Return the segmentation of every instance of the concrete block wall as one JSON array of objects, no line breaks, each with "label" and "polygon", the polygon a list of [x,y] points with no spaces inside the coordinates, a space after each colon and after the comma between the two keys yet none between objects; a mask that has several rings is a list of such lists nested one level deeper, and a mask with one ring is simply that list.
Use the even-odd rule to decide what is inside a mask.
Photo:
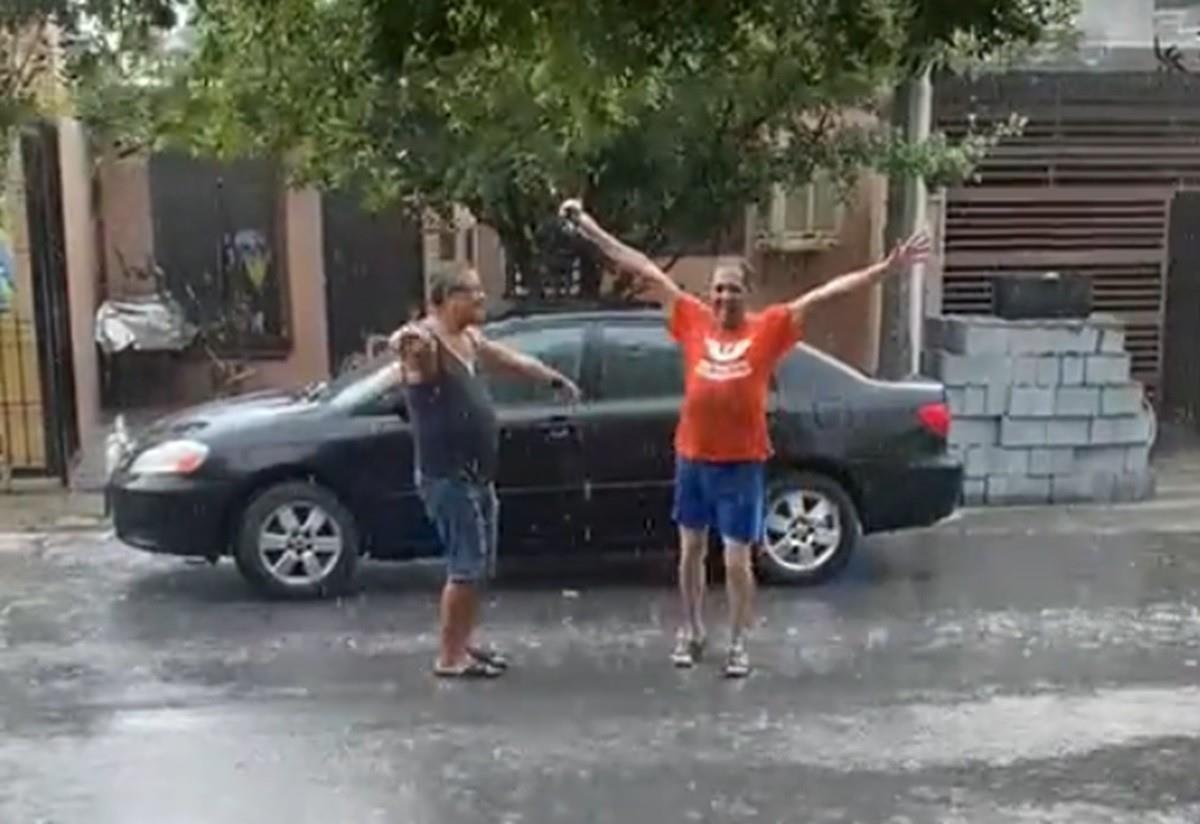
[{"label": "concrete block wall", "polygon": [[965,467],[964,502],[971,505],[995,505],[1131,501],[1151,496],[1155,487],[1148,459],[1155,426],[1152,411],[1145,405],[1142,387],[1130,378],[1131,365],[1120,320],[1098,315],[1086,320],[1007,321],[992,317],[947,317],[928,320],[924,372],[944,382],[953,417],[949,446]]}]

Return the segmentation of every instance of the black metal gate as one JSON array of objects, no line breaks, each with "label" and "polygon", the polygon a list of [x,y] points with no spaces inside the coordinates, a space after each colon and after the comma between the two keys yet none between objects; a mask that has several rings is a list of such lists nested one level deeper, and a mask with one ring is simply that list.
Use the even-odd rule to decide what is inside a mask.
[{"label": "black metal gate", "polygon": [[414,220],[396,211],[388,211],[377,214],[365,211],[356,197],[342,192],[323,195],[323,227],[330,362],[336,372],[364,353],[369,336],[388,334],[422,307],[424,298],[424,281],[421,230]]},{"label": "black metal gate", "polygon": [[1168,256],[1164,332],[1163,389],[1161,414],[1168,420],[1195,425],[1200,423],[1200,192],[1186,191],[1178,194],[1171,203],[1168,243]]},{"label": "black metal gate", "polygon": [[[5,409],[3,416],[6,460],[14,469],[56,475],[66,481],[70,460],[79,448],[71,342],[57,128],[47,123],[26,130],[20,142],[32,296],[14,295],[9,311],[5,313],[7,335],[0,345],[11,348],[0,361],[0,381]],[[27,351],[31,345],[37,357]]]}]

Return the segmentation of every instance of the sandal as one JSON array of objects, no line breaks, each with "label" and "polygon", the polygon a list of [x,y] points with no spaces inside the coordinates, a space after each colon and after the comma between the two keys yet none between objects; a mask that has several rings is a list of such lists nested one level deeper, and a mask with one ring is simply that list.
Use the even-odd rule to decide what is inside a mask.
[{"label": "sandal", "polygon": [[498,678],[503,674],[503,670],[499,668],[481,661],[473,660],[458,668],[440,668],[435,666],[433,673],[437,678],[452,679],[463,679],[474,680]]},{"label": "sandal", "polygon": [[671,656],[672,662],[677,668],[686,669],[694,667],[703,657],[706,647],[706,639],[702,637],[692,637],[681,633],[677,638],[676,645]]},{"label": "sandal", "polygon": [[509,666],[509,662],[507,656],[501,651],[492,647],[475,647],[471,646],[466,649],[467,655],[475,661],[479,663],[485,664],[499,670],[507,670]]}]

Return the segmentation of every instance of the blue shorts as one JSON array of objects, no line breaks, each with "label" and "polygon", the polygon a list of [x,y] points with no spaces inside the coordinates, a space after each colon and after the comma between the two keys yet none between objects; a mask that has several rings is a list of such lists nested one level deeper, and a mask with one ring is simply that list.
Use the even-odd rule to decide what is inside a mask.
[{"label": "blue shorts", "polygon": [[457,583],[477,583],[492,578],[495,572],[498,537],[498,520],[499,506],[493,486],[454,478],[423,478],[418,480],[418,491],[430,520],[435,527],[444,549],[448,580]]},{"label": "blue shorts", "polygon": [[716,531],[722,538],[749,544],[759,543],[762,539],[765,513],[765,464],[761,462],[719,463],[687,460],[680,457],[677,462],[674,509],[674,518],[677,524],[687,529]]}]

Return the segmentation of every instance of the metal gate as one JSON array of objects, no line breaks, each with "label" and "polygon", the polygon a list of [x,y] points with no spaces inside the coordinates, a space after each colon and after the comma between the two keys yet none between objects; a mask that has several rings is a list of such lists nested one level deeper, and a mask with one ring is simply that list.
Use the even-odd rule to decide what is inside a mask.
[{"label": "metal gate", "polygon": [[13,289],[0,316],[0,435],[3,439],[4,462],[18,473],[54,474],[66,481],[69,461],[79,448],[76,418],[63,226],[57,129],[50,124],[42,124],[27,130],[20,138],[25,237],[28,251],[28,278],[13,277]]},{"label": "metal gate", "polygon": [[1071,271],[1091,276],[1096,310],[1116,315],[1126,321],[1134,374],[1157,400],[1163,372],[1163,311],[1168,203],[1177,189],[1200,182],[1200,81],[1187,76],[1153,73],[1051,73],[1019,72],[973,79],[939,80],[934,110],[938,128],[959,136],[972,124],[981,129],[1016,112],[1029,118],[1022,136],[1004,141],[983,163],[974,182],[948,193],[943,310],[950,314],[990,313],[990,277],[1018,272]]},{"label": "metal gate", "polygon": [[333,370],[340,370],[364,353],[369,336],[388,334],[422,307],[424,299],[422,236],[418,223],[396,210],[376,214],[365,211],[356,197],[343,193],[329,193],[322,197],[324,255],[330,359]]},{"label": "metal gate", "polygon": [[1162,415],[1169,420],[1194,425],[1200,423],[1200,192],[1182,192],[1173,200],[1170,211],[1170,235],[1168,249],[1168,281],[1164,325],[1164,388],[1161,405]]}]

